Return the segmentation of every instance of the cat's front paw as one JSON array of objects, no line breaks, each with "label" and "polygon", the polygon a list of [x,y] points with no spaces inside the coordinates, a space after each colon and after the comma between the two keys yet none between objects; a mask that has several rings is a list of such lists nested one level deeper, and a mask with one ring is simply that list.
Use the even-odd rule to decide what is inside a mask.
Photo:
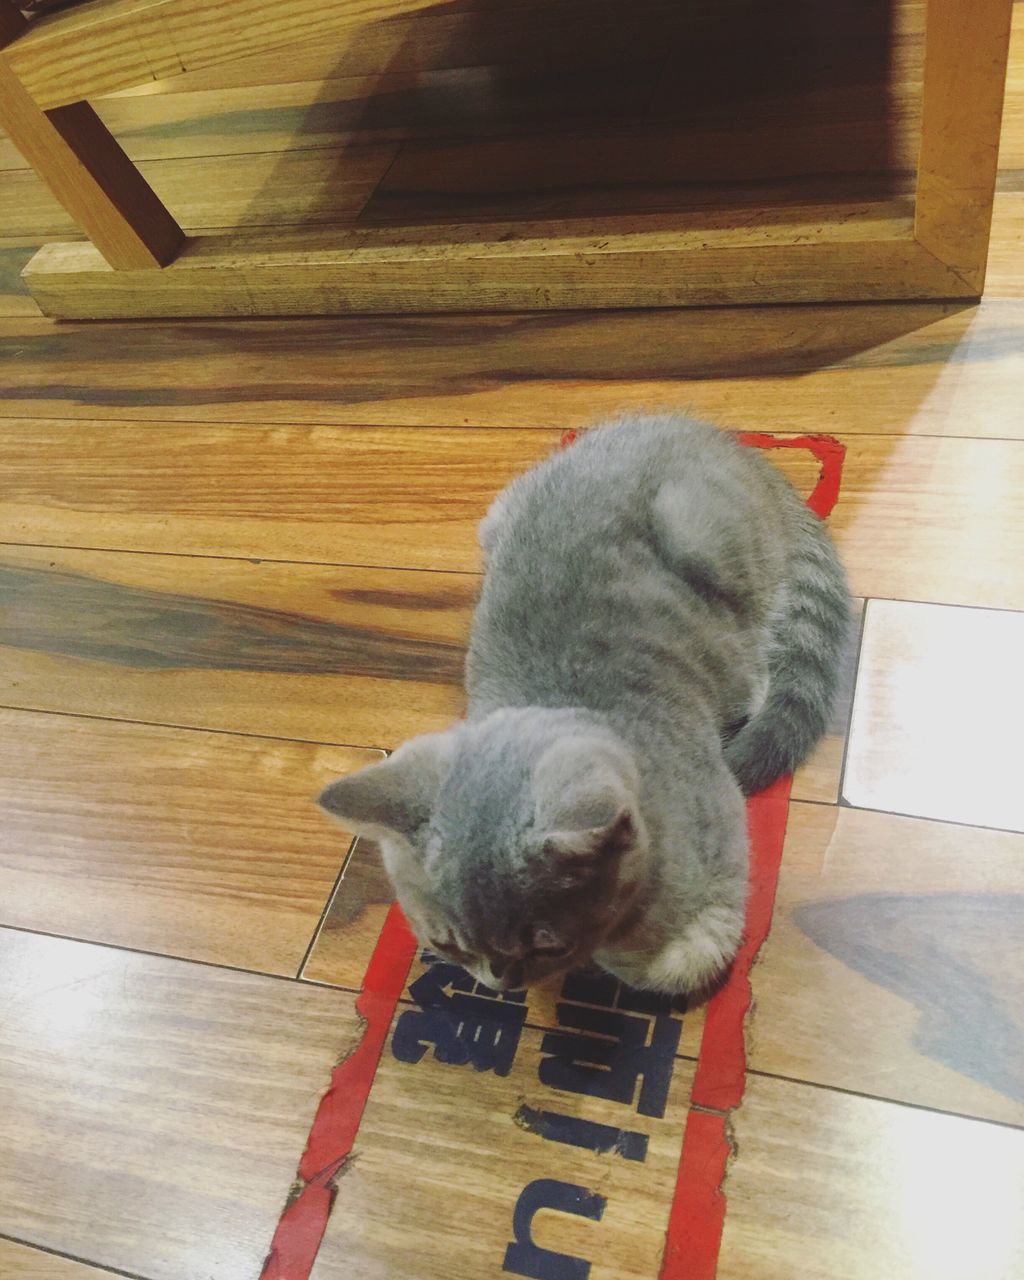
[{"label": "cat's front paw", "polygon": [[652,955],[643,957],[613,953],[596,957],[602,965],[632,987],[670,994],[687,994],[707,991],[722,977],[735,957],[741,941],[745,915],[738,908],[715,906],[706,909],[688,924],[680,936],[667,943]]}]

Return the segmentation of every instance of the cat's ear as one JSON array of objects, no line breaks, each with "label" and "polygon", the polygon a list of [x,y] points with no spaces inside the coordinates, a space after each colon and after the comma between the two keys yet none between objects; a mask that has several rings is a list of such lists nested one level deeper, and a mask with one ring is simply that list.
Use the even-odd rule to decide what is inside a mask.
[{"label": "cat's ear", "polygon": [[542,849],[546,863],[562,865],[573,864],[581,868],[590,867],[623,857],[636,844],[637,828],[635,813],[628,806],[623,808],[606,824],[577,828],[566,828],[548,832],[544,837]]},{"label": "cat's ear", "polygon": [[593,864],[624,855],[638,839],[635,767],[623,748],[621,752],[603,742],[574,737],[555,744],[544,753],[534,770],[535,826],[542,835],[542,850],[546,862]]},{"label": "cat's ear", "polygon": [[356,833],[372,835],[391,830],[408,837],[428,820],[435,806],[440,787],[451,763],[455,748],[455,730],[416,738],[403,745],[387,760],[329,784],[318,798],[319,806]]}]

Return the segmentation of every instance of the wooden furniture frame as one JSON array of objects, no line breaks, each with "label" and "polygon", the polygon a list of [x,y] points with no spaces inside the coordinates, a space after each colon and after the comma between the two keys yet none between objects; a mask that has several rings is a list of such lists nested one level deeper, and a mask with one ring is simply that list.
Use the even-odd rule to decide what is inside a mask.
[{"label": "wooden furniture frame", "polygon": [[1012,0],[927,0],[921,143],[914,198],[779,210],[622,216],[587,224],[579,220],[409,228],[316,230],[186,238],[89,105],[86,99],[266,49],[421,8],[432,0],[94,0],[28,24],[10,0],[0,0],[0,124],[91,240],[42,247],[24,270],[27,285],[45,314],[68,318],[165,317],[672,306],[839,300],[978,298],[983,288],[994,191]]}]

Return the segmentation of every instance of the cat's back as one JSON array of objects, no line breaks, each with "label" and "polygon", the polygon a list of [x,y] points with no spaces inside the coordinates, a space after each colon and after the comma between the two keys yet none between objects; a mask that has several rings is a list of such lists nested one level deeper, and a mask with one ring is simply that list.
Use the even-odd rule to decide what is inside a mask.
[{"label": "cat's back", "polygon": [[788,506],[787,483],[753,450],[742,447],[731,435],[702,422],[681,416],[625,417],[595,429],[514,481],[496,500],[481,527],[480,539],[489,560],[515,558],[552,563],[560,555],[566,560],[581,552],[599,556],[601,548],[620,547],[637,538],[648,544],[674,508],[684,514],[685,524],[695,532],[703,529],[712,541],[726,545],[774,534],[780,508]]}]

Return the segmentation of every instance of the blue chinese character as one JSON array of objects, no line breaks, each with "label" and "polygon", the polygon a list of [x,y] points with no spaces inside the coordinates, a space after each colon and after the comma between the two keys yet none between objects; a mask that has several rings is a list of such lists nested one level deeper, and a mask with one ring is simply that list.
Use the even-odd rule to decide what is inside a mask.
[{"label": "blue chinese character", "polygon": [[[491,1071],[500,1076],[507,1076],[513,1065],[527,1011],[524,992],[496,993],[473,979],[460,967],[447,963],[435,963],[408,988],[420,1009],[403,1012],[397,1022],[392,1042],[392,1052],[397,1059],[411,1063],[419,1062],[432,1045],[436,1061],[452,1065],[470,1064],[476,1071]],[[423,958],[430,961],[429,952]]]}]

